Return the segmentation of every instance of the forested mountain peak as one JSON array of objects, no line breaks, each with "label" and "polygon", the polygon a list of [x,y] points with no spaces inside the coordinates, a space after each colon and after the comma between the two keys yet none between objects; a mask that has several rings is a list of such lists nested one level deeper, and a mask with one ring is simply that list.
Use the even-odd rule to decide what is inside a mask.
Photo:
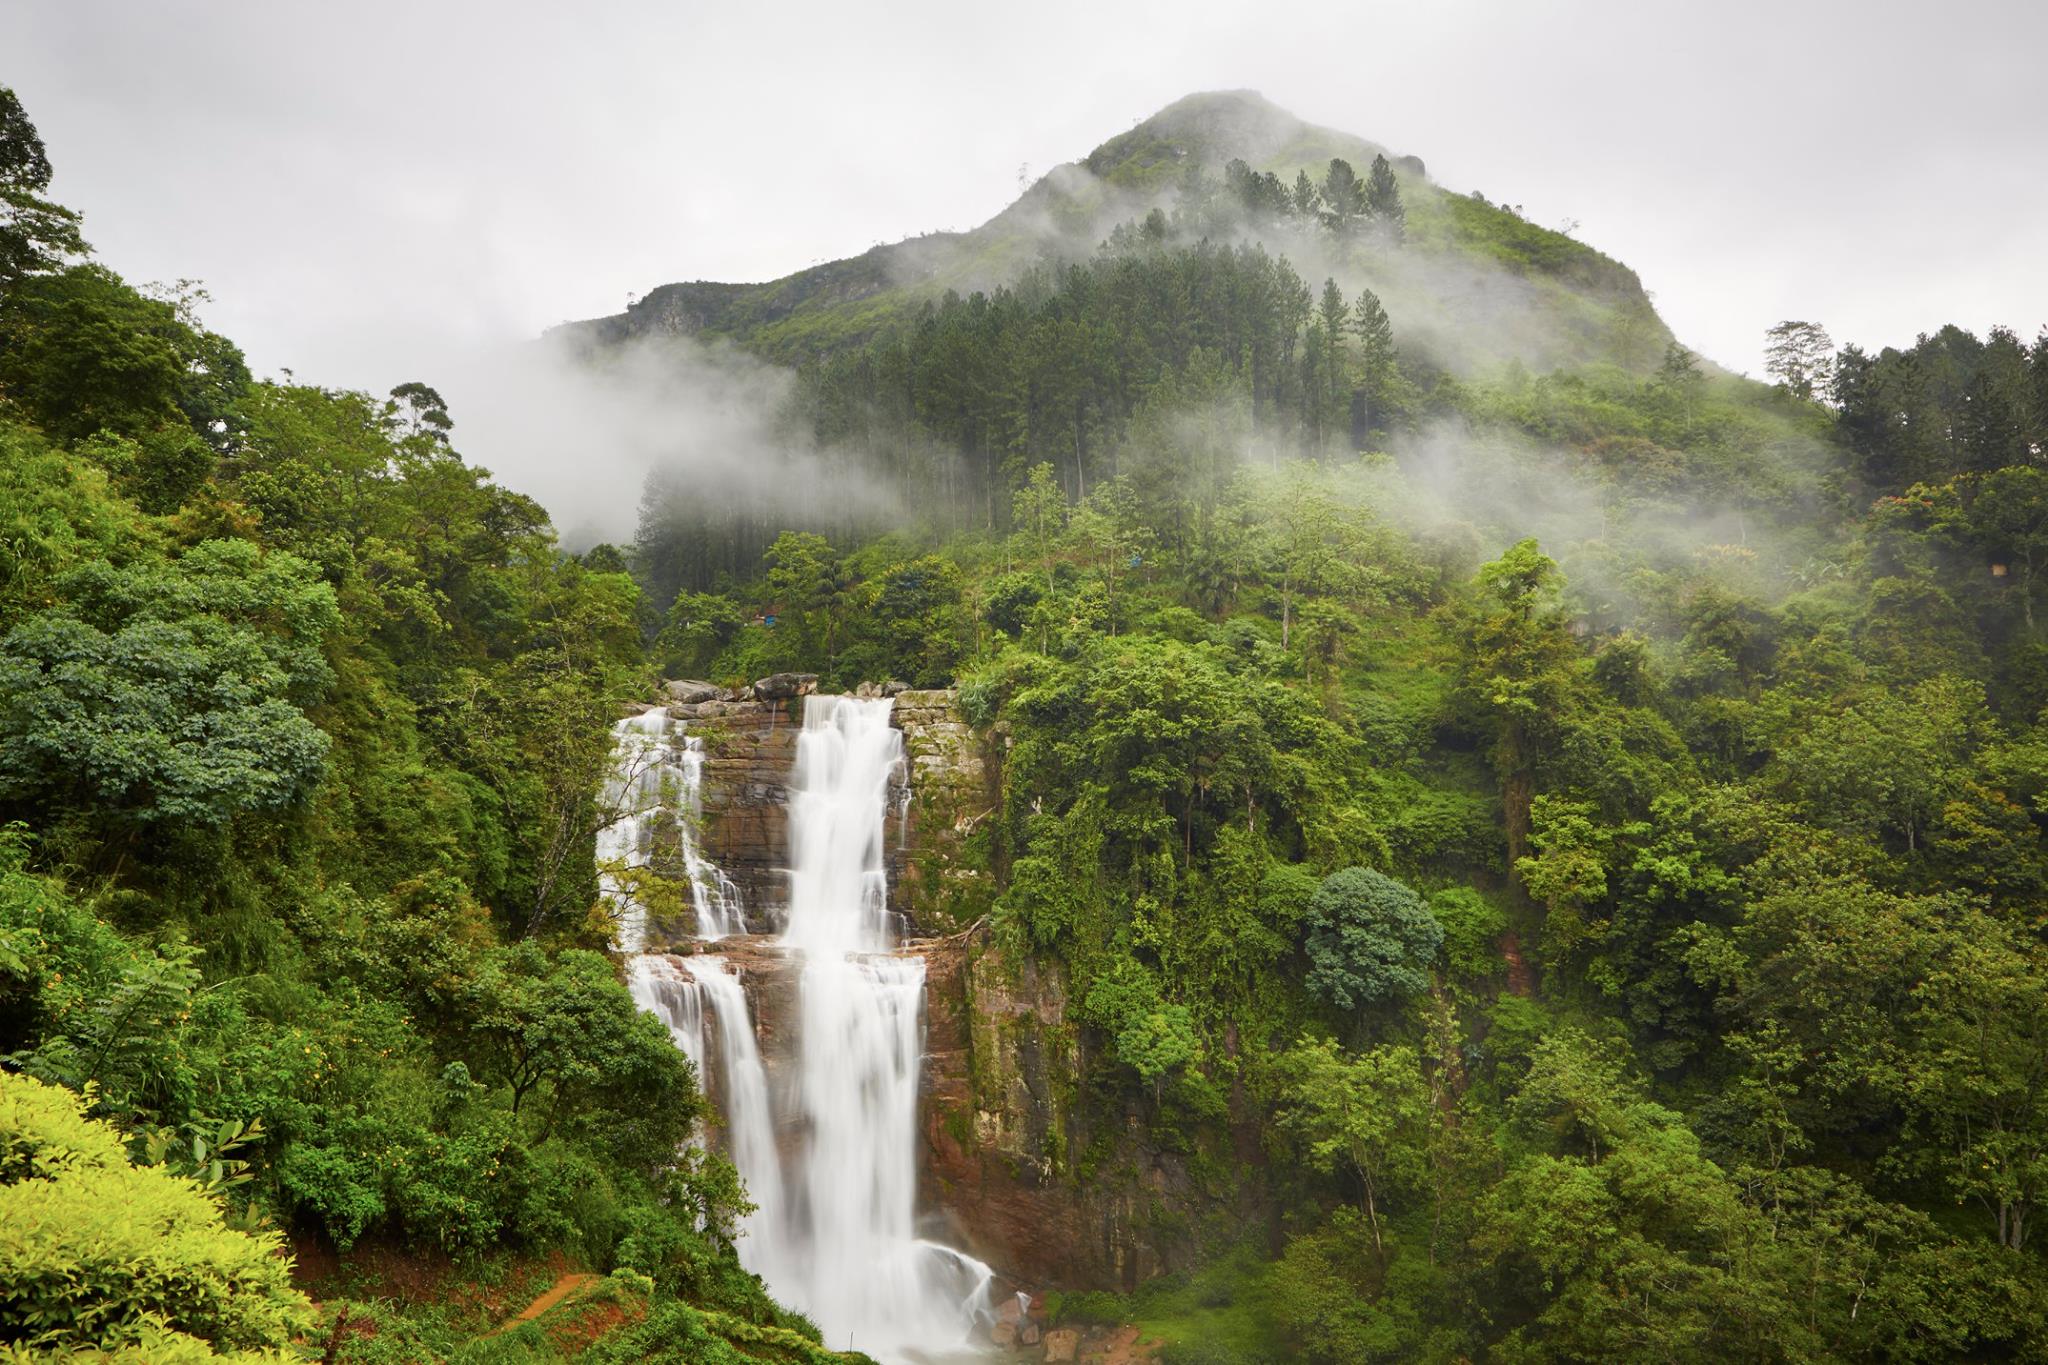
[{"label": "forested mountain peak", "polygon": [[1332,279],[1349,295],[1368,288],[1385,302],[1405,348],[1461,375],[1515,364],[1539,372],[1595,360],[1646,370],[1671,338],[1633,271],[1566,234],[1527,222],[1518,208],[1436,185],[1418,156],[1395,155],[1365,138],[1307,123],[1253,91],[1193,93],[1037,180],[1016,201],[974,230],[926,234],[756,285],[696,281],[661,285],[620,314],[555,328],[554,339],[591,352],[649,336],[721,336],[780,363],[803,363],[857,346],[904,324],[951,293],[966,296],[1013,287],[1035,268],[1069,265],[1130,248],[1255,245],[1287,261],[1312,287]]},{"label": "forested mountain peak", "polygon": [[[1294,171],[1305,168],[1320,176],[1331,157],[1343,158],[1363,171],[1377,155],[1391,155],[1384,146],[1359,137],[1308,123],[1253,90],[1195,92],[1175,102],[1096,148],[1081,164],[1098,177],[1118,184],[1141,184],[1167,167],[1177,177],[1189,160],[1219,170],[1232,158],[1242,158],[1255,170],[1276,172],[1291,183]],[[1419,178],[1424,167],[1418,158],[1400,158],[1394,163]]]}]

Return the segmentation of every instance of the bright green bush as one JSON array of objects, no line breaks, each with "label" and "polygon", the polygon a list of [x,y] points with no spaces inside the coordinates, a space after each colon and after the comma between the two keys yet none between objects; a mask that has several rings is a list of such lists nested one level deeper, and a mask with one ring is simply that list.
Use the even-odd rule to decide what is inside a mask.
[{"label": "bright green bush", "polygon": [[81,1098],[33,1079],[0,1072],[0,1285],[0,1339],[43,1357],[81,1349],[114,1350],[176,1332],[226,1351],[284,1347],[313,1324],[312,1305],[291,1285],[278,1234],[249,1235],[225,1227],[220,1207],[193,1181],[130,1162],[114,1129],[85,1117]]}]

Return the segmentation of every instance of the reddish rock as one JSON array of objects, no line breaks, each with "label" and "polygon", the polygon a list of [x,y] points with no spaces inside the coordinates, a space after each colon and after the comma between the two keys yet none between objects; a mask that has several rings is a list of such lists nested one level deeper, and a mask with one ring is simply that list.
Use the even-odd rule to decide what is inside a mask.
[{"label": "reddish rock", "polygon": [[[1255,1171],[1232,1189],[1215,1193],[1198,1187],[1181,1155],[1156,1150],[1139,1113],[1088,1116],[1076,1107],[1081,1077],[1090,1060],[1080,1029],[1068,1018],[1064,975],[1032,960],[1013,962],[990,944],[985,928],[917,945],[927,959],[925,1141],[922,1188],[951,1240],[989,1263],[1009,1282],[1072,1289],[1132,1289],[1143,1280],[1190,1257],[1189,1231],[1202,1220],[1258,1225]],[[1074,1163],[1082,1151],[1093,1151],[1092,1171],[1084,1182]]]},{"label": "reddish rock", "polygon": [[786,823],[787,782],[795,759],[798,724],[786,702],[716,700],[670,707],[671,715],[683,722],[686,734],[700,739],[704,747],[700,847],[704,855],[725,872],[739,888],[750,928],[759,933],[776,929],[787,898],[786,869],[788,861]]}]

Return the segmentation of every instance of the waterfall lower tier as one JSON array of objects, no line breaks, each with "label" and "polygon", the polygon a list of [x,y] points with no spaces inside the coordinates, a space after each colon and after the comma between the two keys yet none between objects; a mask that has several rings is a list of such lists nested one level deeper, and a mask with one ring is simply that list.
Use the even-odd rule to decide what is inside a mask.
[{"label": "waterfall lower tier", "polygon": [[[784,1218],[783,1181],[765,1067],[758,1047],[745,990],[721,956],[700,954],[687,959],[643,954],[628,961],[627,984],[638,1005],[666,1023],[678,1046],[695,1063],[705,1093],[719,1114],[725,1150],[744,1181],[755,1209],[740,1222],[743,1252],[778,1242]],[[763,1266],[748,1264],[748,1268],[768,1276]]]},{"label": "waterfall lower tier", "polygon": [[963,1345],[986,1304],[988,1267],[915,1235],[919,1088],[922,1056],[924,964],[919,958],[850,957],[809,959],[800,974],[799,1100],[808,1132],[791,1250],[797,1259],[783,1282],[793,1303],[827,1328],[828,1342],[883,1354]]},{"label": "waterfall lower tier", "polygon": [[[883,856],[888,824],[906,783],[901,736],[890,724],[890,702],[816,696],[808,698],[788,793],[790,899],[785,932],[769,951],[788,968],[772,973],[794,997],[787,1027],[762,1046],[743,982],[720,956],[632,958],[627,972],[636,1000],[667,1023],[679,1046],[693,1058],[720,1114],[723,1142],[758,1209],[744,1221],[739,1255],[778,1299],[817,1321],[830,1347],[859,1349],[886,1362],[928,1359],[963,1352],[992,1315],[989,1268],[969,1255],[917,1236],[918,1119],[924,1043],[925,963],[916,956],[896,956]],[[619,728],[622,766],[648,733],[666,734],[665,724],[628,721]],[[701,870],[685,858],[693,888],[723,880],[708,864]],[[726,934],[699,902],[699,922],[706,937]],[[676,794],[681,797],[688,768],[676,761]],[[621,947],[636,949],[645,938],[628,939],[622,923]]]}]

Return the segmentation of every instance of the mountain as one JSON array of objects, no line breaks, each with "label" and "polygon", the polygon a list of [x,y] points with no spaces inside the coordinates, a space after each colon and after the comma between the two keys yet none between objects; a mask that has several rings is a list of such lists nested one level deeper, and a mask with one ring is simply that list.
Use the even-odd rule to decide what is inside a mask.
[{"label": "mountain", "polygon": [[[1538,372],[1596,360],[1639,367],[1657,358],[1669,336],[1633,271],[1582,242],[1528,222],[1512,209],[1436,185],[1419,157],[1394,154],[1371,140],[1308,123],[1249,90],[1192,94],[1041,178],[1013,203],[974,230],[918,236],[756,285],[695,281],[660,285],[620,314],[562,325],[551,333],[559,341],[593,352],[642,338],[680,335],[728,338],[772,360],[795,364],[865,342],[951,291],[966,294],[1011,284],[1036,264],[1086,260],[1120,224],[1135,223],[1156,209],[1169,214],[1177,238],[1258,243],[1290,259],[1312,284],[1331,276],[1349,292],[1369,286],[1385,301],[1403,346],[1462,374],[1515,362]],[[1375,157],[1386,155],[1406,211],[1407,232],[1400,251],[1332,241],[1291,224],[1215,210],[1224,168],[1235,159],[1291,191],[1299,174],[1319,183],[1339,158],[1363,178]]]}]

